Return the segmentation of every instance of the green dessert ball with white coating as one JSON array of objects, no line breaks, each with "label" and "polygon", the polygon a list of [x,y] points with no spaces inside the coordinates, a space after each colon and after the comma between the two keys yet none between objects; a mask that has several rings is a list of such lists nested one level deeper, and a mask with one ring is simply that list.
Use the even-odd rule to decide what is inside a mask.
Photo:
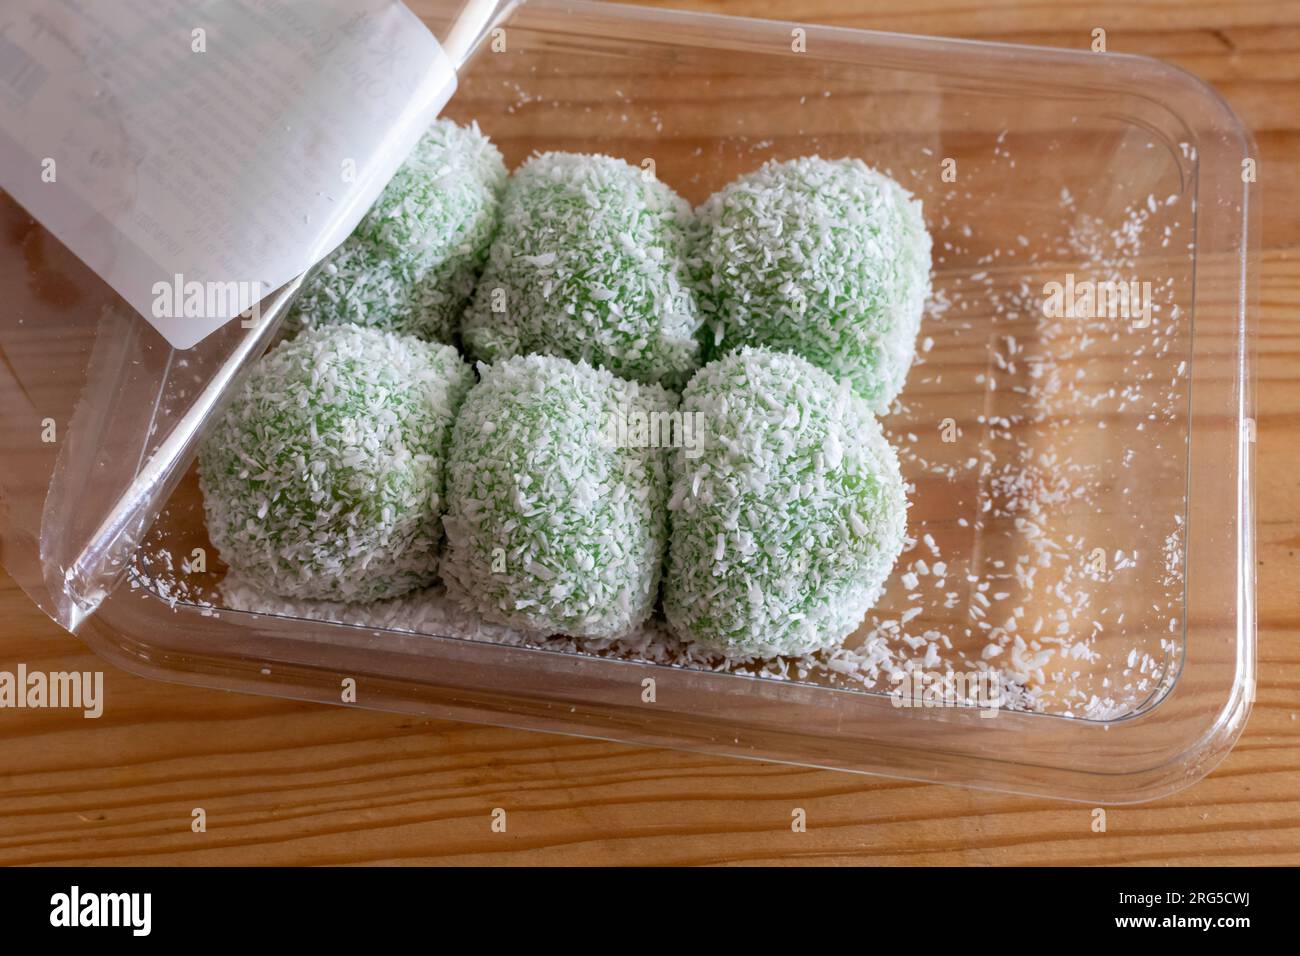
[{"label": "green dessert ball with white coating", "polygon": [[507,175],[501,154],[474,124],[464,127],[442,118],[433,123],[350,236],[307,278],[289,320],[291,326],[314,327],[347,322],[448,343],[452,341],[459,316],[469,299],[486,257],[496,224]]},{"label": "green dessert ball with white coating", "polygon": [[705,338],[710,358],[745,345],[792,351],[852,385],[876,412],[884,413],[902,388],[915,354],[916,339],[930,287],[931,243],[919,202],[894,180],[856,159],[827,160],[814,156],[783,162],[772,161],[724,186],[700,207],[702,272],[701,305],[707,314]]},{"label": "green dessert ball with white coating", "polygon": [[441,541],[447,446],[455,413],[473,381],[473,372],[453,347],[372,329],[344,325],[307,331],[269,351],[246,376],[200,450],[199,474],[210,538],[225,562],[244,579],[269,592],[288,598],[365,602],[394,597],[434,582]]},{"label": "green dessert ball with white coating", "polygon": [[503,202],[501,224],[461,329],[465,346],[473,357],[488,362],[532,352],[562,356],[605,368],[626,379],[679,389],[700,362],[699,332],[701,321],[690,268],[696,225],[689,203],[645,171],[610,156],[551,152],[532,157],[511,176]]},{"label": "green dessert ball with white coating", "polygon": [[443,521],[448,539],[440,571],[451,599],[487,620],[533,633],[601,637],[621,635],[644,622],[654,606],[666,542],[667,454],[660,440],[645,440],[646,429],[625,426],[660,421],[675,408],[676,397],[660,387],[627,382],[604,370],[560,357],[528,355],[480,367],[481,381],[469,393],[454,427],[449,456],[448,509]]},{"label": "green dessert ball with white coating", "polygon": [[840,646],[876,601],[904,543],[907,500],[896,454],[863,398],[799,356],[745,347],[705,366],[692,380],[682,396],[681,417],[698,415],[707,435],[696,458],[675,450],[670,508],[671,538],[664,587],[664,610],[671,628],[681,637],[735,659],[799,656]]}]

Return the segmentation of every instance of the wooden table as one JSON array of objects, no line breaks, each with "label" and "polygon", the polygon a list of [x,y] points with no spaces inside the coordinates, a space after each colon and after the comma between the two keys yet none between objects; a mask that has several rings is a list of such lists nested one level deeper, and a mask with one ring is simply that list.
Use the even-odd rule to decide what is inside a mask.
[{"label": "wooden table", "polygon": [[[1093,833],[1089,807],[827,772],[318,706],[154,683],[110,669],[105,716],[95,722],[65,711],[5,711],[0,722],[0,863],[224,864],[429,863],[856,863],[861,864],[1300,863],[1300,589],[1295,552],[1300,545],[1300,196],[1300,2],[1060,3],[1026,0],[736,0],[729,2],[666,1],[665,5],[886,30],[1086,48],[1094,27],[1105,27],[1110,50],[1155,54],[1212,81],[1256,134],[1267,201],[1261,280],[1258,433],[1259,689],[1250,726],[1230,757],[1204,782],[1156,804],[1110,810],[1105,834]],[[0,579],[0,668],[99,669],[98,659],[48,621],[5,576]],[[509,807],[509,832],[492,833],[491,811]],[[791,833],[791,808],[807,810],[807,833]],[[192,810],[206,811],[206,833],[191,832]]]}]

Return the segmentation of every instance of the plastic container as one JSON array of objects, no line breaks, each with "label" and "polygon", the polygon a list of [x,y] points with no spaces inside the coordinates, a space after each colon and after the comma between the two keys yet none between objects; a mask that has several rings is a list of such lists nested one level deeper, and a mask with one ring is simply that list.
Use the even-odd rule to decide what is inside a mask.
[{"label": "plastic container", "polygon": [[[358,706],[1093,802],[1148,801],[1190,784],[1209,771],[1241,733],[1255,689],[1252,324],[1259,199],[1242,163],[1255,155],[1251,138],[1213,89],[1181,70],[1141,57],[881,34],[563,0],[530,0],[482,26],[445,115],[479,123],[515,166],[534,150],[565,149],[653,160],[656,174],[694,202],[770,157],[854,155],[890,172],[922,199],[935,244],[935,298],[901,405],[885,421],[914,488],[909,530],[916,540],[854,644],[883,670],[874,683],[824,666],[784,679],[391,629],[363,615],[342,623],[226,609],[219,591],[224,570],[207,541],[191,461],[195,436],[233,377],[270,339],[229,326],[186,353],[177,352],[6,197],[0,277],[8,313],[0,323],[1,547],[6,568],[35,601],[114,665],[153,678],[339,704],[343,678],[355,678]],[[1019,674],[1017,693],[1036,710],[971,706],[901,707],[883,674],[909,666],[992,667]],[[1149,293],[1147,318],[1048,316],[1051,282],[1135,282]],[[458,5],[416,5],[445,44]],[[63,427],[61,442],[41,441],[44,419]],[[187,570],[197,547],[206,549],[206,570]]]}]

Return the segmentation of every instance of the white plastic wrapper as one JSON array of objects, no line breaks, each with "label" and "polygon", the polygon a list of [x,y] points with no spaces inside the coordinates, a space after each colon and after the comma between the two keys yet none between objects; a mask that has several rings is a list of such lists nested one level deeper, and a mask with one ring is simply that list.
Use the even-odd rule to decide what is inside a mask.
[{"label": "white plastic wrapper", "polygon": [[0,185],[154,325],[174,348],[186,349],[312,265],[348,235],[455,89],[455,70],[434,36],[406,7],[391,0],[110,0],[10,0],[0,19]]}]

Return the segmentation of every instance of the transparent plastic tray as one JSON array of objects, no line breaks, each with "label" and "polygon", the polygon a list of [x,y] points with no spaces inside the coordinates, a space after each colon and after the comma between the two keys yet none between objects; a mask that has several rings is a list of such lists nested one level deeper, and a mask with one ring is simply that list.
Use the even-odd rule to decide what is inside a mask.
[{"label": "transparent plastic tray", "polygon": [[[1259,196],[1242,167],[1255,154],[1249,135],[1215,91],[1184,71],[1141,57],[924,38],[558,0],[534,0],[505,11],[462,68],[446,116],[479,123],[514,166],[539,149],[602,152],[643,164],[693,203],[769,158],[856,156],[890,173],[921,199],[934,241],[934,296],[922,328],[918,361],[886,425],[912,487],[908,546],[880,602],[841,655],[750,667],[703,660],[654,632],[622,644],[584,649],[562,639],[533,643],[438,611],[436,594],[372,610],[264,605],[232,591],[206,535],[191,463],[194,443],[235,373],[263,349],[273,334],[230,327],[179,353],[5,196],[0,279],[9,313],[0,324],[0,408],[4,409],[0,555],[15,580],[54,617],[115,665],[156,678],[340,704],[343,679],[355,679],[357,706],[1097,802],[1155,799],[1202,777],[1229,749],[1245,723],[1254,691],[1252,329]],[[1010,683],[1005,706],[899,707],[892,676],[904,671],[994,670]],[[1146,318],[1046,316],[1051,282],[1136,283],[1150,294]],[[457,5],[414,4],[445,43]],[[60,443],[40,440],[47,417],[66,427]]]}]

